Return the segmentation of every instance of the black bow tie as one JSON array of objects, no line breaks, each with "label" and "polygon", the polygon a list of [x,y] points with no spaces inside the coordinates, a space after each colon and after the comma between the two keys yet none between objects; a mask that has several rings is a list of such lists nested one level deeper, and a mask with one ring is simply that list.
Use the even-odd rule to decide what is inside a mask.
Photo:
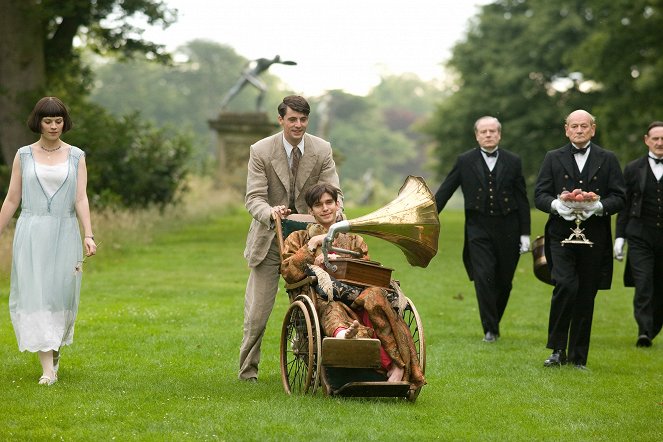
[{"label": "black bow tie", "polygon": [[649,158],[652,160],[657,164],[663,163],[663,158],[655,158],[650,156]]},{"label": "black bow tie", "polygon": [[576,154],[581,155],[585,155],[587,151],[588,148],[578,149],[580,148],[574,148],[573,150],[573,154],[576,155]]},{"label": "black bow tie", "polygon": [[491,152],[483,151],[482,152],[488,157],[497,157],[498,150],[497,149]]}]

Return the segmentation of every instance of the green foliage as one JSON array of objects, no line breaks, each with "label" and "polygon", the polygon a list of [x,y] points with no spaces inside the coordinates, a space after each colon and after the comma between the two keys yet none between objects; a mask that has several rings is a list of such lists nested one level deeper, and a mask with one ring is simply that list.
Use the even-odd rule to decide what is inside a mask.
[{"label": "green foliage", "polygon": [[[366,98],[352,95],[339,90],[330,91],[323,97],[312,102],[314,113],[308,130],[330,140],[334,149],[344,187],[350,183],[361,183],[364,187],[368,181],[398,188],[406,175],[426,175],[428,159],[428,139],[417,130],[442,94],[432,83],[426,83],[410,73],[400,76],[384,77],[379,85],[372,90]],[[362,196],[347,194],[347,201],[358,201]],[[351,184],[347,188],[357,187]]]},{"label": "green foliage", "polygon": [[[240,76],[243,68],[248,61],[227,46],[203,40],[194,40],[179,48],[175,54],[176,62],[168,66],[140,60],[120,61],[106,60],[95,64],[95,86],[91,94],[92,100],[117,114],[125,114],[139,111],[140,115],[158,126],[169,125],[186,129],[192,134],[194,149],[193,156],[195,169],[201,172],[214,157],[215,137],[208,124],[209,120],[216,118],[220,110],[221,99]],[[255,102],[258,94],[255,88],[247,87],[230,103],[229,112],[255,112]],[[266,103],[275,119],[277,105],[285,94],[277,86],[277,79],[267,72],[260,77],[269,87],[266,98]]]},{"label": "green foliage", "polygon": [[[175,19],[175,11],[167,8],[165,1],[143,0],[122,1],[118,0],[45,0],[32,7],[34,16],[43,23],[45,43],[43,53],[47,82],[42,93],[77,99],[87,95],[91,89],[93,80],[89,66],[82,55],[83,50],[106,56],[114,56],[123,59],[132,59],[136,57],[145,57],[150,60],[166,63],[170,62],[170,56],[165,50],[164,46],[140,39],[142,32],[139,26],[131,24],[131,18],[140,17],[150,24],[168,27]],[[83,45],[74,44],[76,38],[82,41]]]},{"label": "green foliage", "polygon": [[[546,369],[541,365],[550,352],[544,348],[551,288],[533,278],[529,254],[521,257],[510,302],[502,322],[502,338],[494,344],[484,344],[473,288],[462,267],[463,211],[443,212],[440,252],[426,269],[409,267],[397,246],[367,236],[372,257],[391,267],[422,317],[428,354],[426,374],[428,382],[415,404],[391,399],[325,397],[319,392],[313,396],[287,396],[282,389],[279,365],[280,328],[287,306],[287,297],[281,289],[263,341],[259,383],[243,383],[236,380],[238,348],[242,332],[243,296],[248,270],[241,256],[250,216],[243,210],[231,210],[198,220],[167,219],[151,234],[153,242],[137,241],[126,244],[102,244],[97,255],[86,263],[74,344],[63,349],[59,382],[48,388],[36,385],[40,370],[36,355],[18,352],[7,313],[0,319],[0,385],[1,440],[216,440],[239,441],[308,440],[465,440],[526,441],[551,439],[649,441],[662,440],[661,401],[663,346],[657,340],[651,349],[634,348],[637,329],[632,318],[632,289],[624,289],[619,280],[624,263],[617,263],[613,290],[597,295],[588,373],[569,368]],[[2,275],[0,301],[7,304],[8,274]],[[545,216],[534,212],[535,231],[542,229]],[[348,215],[355,217],[367,213],[354,211]]]},{"label": "green foliage", "polygon": [[482,115],[495,115],[503,124],[502,145],[520,154],[529,184],[533,182],[544,152],[567,142],[563,130],[563,118],[574,109],[585,108],[597,116],[597,142],[617,152],[624,162],[642,154],[644,149],[641,139],[648,122],[663,118],[663,105],[657,98],[663,85],[663,6],[660,0],[617,1],[607,0],[566,0],[555,2],[540,0],[500,0],[483,7],[464,40],[455,46],[449,66],[458,78],[456,93],[442,101],[426,129],[438,141],[436,154],[440,160],[438,172],[441,176],[450,169],[457,154],[476,145],[472,128],[474,121]]},{"label": "green foliage", "polygon": [[582,93],[577,84],[562,92],[554,87],[559,80],[567,79],[572,71],[567,59],[570,48],[576,47],[587,34],[590,23],[580,1],[567,0],[556,2],[540,0],[501,0],[485,6],[472,24],[466,38],[455,46],[448,65],[458,78],[457,91],[450,97],[442,101],[425,130],[438,141],[436,153],[440,160],[438,172],[441,176],[450,169],[457,154],[476,146],[473,124],[482,115],[492,115],[500,119],[503,129],[501,146],[519,153],[523,160],[524,172],[530,183],[535,179],[544,151],[561,146],[565,141],[563,127],[564,116],[576,108],[590,108],[594,93]]},{"label": "green foliage", "polygon": [[191,147],[190,136],[167,127],[159,128],[144,120],[136,113],[116,118],[97,105],[88,105],[83,108],[73,109],[73,116],[81,115],[75,119],[76,128],[66,135],[67,141],[82,148],[86,153],[88,173],[88,195],[93,205],[98,207],[115,206],[137,208],[153,205],[160,207],[177,202],[180,191],[185,190],[186,177],[189,171]]},{"label": "green foliage", "polygon": [[650,121],[663,120],[663,103],[659,98],[663,82],[663,2],[659,0],[636,0],[632,1],[592,0],[587,2],[594,18],[588,37],[578,47],[571,51],[570,58],[573,68],[580,71],[588,78],[600,84],[605,92],[596,103],[595,113],[599,115],[606,144],[619,151],[622,161],[628,161],[643,154],[645,148],[642,138]]}]

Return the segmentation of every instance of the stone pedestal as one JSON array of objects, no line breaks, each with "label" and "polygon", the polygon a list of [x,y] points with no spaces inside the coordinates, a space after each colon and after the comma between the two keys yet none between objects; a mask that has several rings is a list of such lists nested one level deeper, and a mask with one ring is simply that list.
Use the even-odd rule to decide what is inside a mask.
[{"label": "stone pedestal", "polygon": [[221,112],[217,119],[207,121],[210,127],[217,132],[217,186],[224,188],[231,188],[244,194],[246,185],[247,167],[249,156],[249,147],[257,141],[277,132],[280,128],[278,124],[270,121],[266,113],[233,113]]}]

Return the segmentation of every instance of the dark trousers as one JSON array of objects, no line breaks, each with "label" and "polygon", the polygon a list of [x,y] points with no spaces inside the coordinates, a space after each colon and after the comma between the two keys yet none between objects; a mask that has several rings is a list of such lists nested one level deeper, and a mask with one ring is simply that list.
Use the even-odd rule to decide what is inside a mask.
[{"label": "dark trousers", "polygon": [[484,333],[489,331],[499,335],[499,325],[507,305],[512,287],[512,281],[519,258],[519,226],[517,214],[491,217],[477,214],[466,215],[466,231],[470,261],[472,266],[472,272],[481,320]]},{"label": "dark trousers", "polygon": [[[567,244],[562,246],[560,241],[566,237],[551,236],[545,240],[550,242],[550,250],[553,261],[551,276],[554,286],[550,309],[547,347],[554,350],[568,349],[568,358],[571,363],[586,365],[589,348],[595,298],[597,293],[600,279],[597,264],[601,262],[601,257],[605,250],[606,244],[596,240],[594,246],[585,245]],[[588,234],[588,240],[593,238]]]},{"label": "dark trousers", "polygon": [[638,328],[638,335],[646,335],[653,339],[661,330],[663,323],[663,230],[644,227],[640,232],[631,233],[627,227],[628,255],[628,260],[635,287],[635,291],[633,303],[634,307],[634,315]]}]

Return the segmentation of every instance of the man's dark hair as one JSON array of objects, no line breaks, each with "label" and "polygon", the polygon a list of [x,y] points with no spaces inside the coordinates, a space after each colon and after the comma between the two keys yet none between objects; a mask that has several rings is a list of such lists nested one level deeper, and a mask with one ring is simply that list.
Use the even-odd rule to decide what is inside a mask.
[{"label": "man's dark hair", "polygon": [[656,127],[663,127],[663,121],[654,121],[648,126],[646,134],[649,135],[650,130]]},{"label": "man's dark hair", "polygon": [[316,202],[318,202],[322,196],[326,193],[330,195],[334,200],[334,201],[338,201],[339,189],[332,185],[327,183],[319,183],[310,188],[305,195],[305,200],[308,207],[312,208]]},{"label": "man's dark hair", "polygon": [[72,128],[73,124],[66,107],[62,101],[55,97],[44,97],[37,102],[29,117],[28,116],[27,124],[31,131],[35,133],[41,133],[41,120],[45,117],[62,117],[64,122],[63,129],[63,133],[66,132]]},{"label": "man's dark hair", "polygon": [[286,113],[288,107],[294,111],[302,113],[307,116],[308,116],[310,112],[310,108],[309,104],[306,99],[300,96],[294,95],[286,96],[278,107],[278,112],[281,117],[284,117]]}]

